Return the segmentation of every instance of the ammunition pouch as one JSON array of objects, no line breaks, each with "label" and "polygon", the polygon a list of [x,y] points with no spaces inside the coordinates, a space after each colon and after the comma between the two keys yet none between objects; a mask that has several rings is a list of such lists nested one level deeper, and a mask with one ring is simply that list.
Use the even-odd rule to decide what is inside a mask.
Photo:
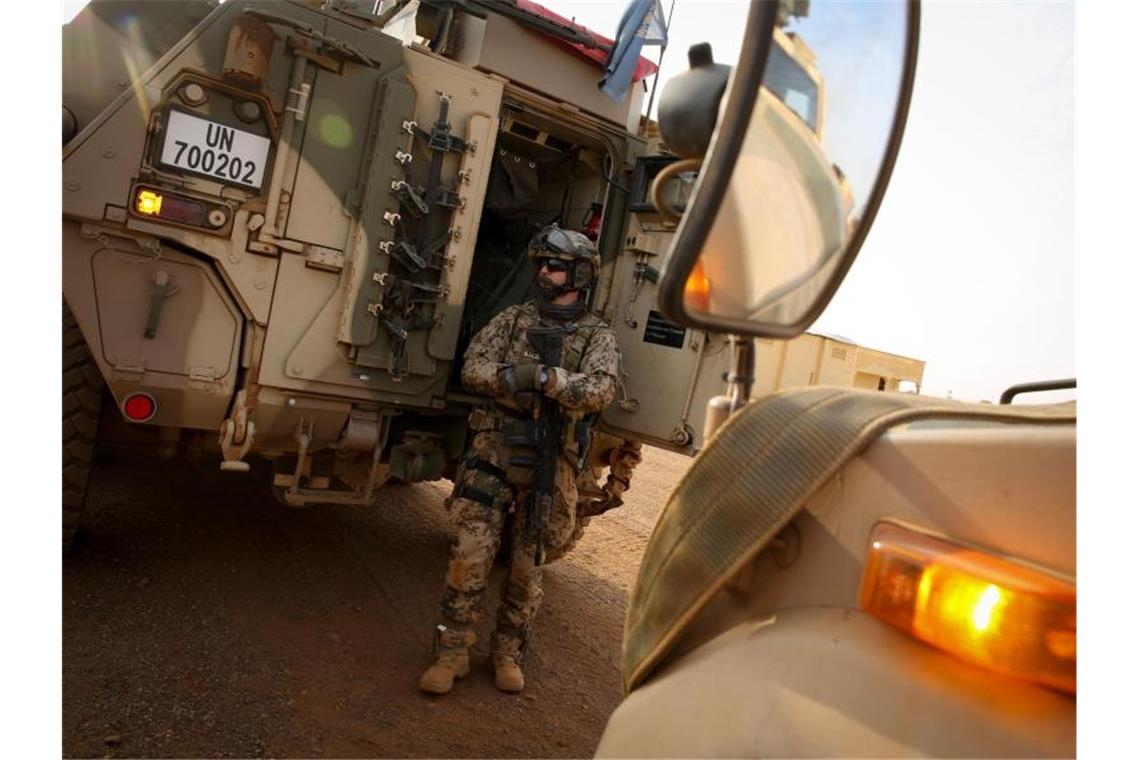
[{"label": "ammunition pouch", "polygon": [[529,487],[534,485],[536,478],[536,469],[538,462],[537,455],[517,455],[509,457],[507,468],[508,480],[513,486]]},{"label": "ammunition pouch", "polygon": [[470,429],[476,433],[499,430],[502,425],[502,418],[495,411],[482,407],[476,407],[471,412],[468,419],[468,425]]},{"label": "ammunition pouch", "polygon": [[533,420],[505,420],[502,429],[505,443],[509,446],[519,446],[536,448],[538,444],[538,427],[539,423]]},{"label": "ammunition pouch", "polygon": [[[520,453],[514,451],[508,464],[519,467],[532,467],[537,463],[538,427],[539,423],[533,420],[505,420],[501,426],[505,443],[513,449],[522,448],[528,450]],[[575,422],[573,433],[573,440],[577,446],[576,468],[579,472],[584,468],[591,442],[591,432],[594,421],[594,415]]]},{"label": "ammunition pouch", "polygon": [[508,419],[503,422],[502,434],[509,451],[509,457],[507,463],[507,475],[509,482],[519,485],[530,486],[535,482],[535,472],[540,456],[538,445],[539,422],[532,419]]}]

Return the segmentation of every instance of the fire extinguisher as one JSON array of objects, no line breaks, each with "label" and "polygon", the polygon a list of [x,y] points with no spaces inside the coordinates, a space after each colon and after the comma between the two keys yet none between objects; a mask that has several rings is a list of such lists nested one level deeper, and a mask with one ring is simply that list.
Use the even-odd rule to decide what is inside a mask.
[{"label": "fire extinguisher", "polygon": [[599,236],[602,219],[602,211],[603,207],[601,203],[592,203],[583,221],[583,226],[585,230],[585,234],[589,240],[596,243]]}]

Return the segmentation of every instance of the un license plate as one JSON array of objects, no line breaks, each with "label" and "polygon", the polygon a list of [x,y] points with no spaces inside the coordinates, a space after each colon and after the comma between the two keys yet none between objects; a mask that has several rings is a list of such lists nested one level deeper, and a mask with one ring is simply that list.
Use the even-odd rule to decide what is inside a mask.
[{"label": "un license plate", "polygon": [[168,117],[160,162],[167,166],[205,176],[228,183],[257,189],[261,187],[265,172],[270,145],[269,138],[176,110],[170,110]]}]

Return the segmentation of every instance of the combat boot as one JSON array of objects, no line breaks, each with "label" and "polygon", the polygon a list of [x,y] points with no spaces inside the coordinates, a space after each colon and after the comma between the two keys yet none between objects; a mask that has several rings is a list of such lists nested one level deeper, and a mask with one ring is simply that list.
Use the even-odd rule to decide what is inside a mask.
[{"label": "combat boot", "polygon": [[453,628],[442,625],[437,626],[435,661],[420,677],[419,688],[427,693],[442,694],[450,692],[456,679],[466,676],[469,671],[469,646],[474,643],[474,635],[472,631],[459,628]]},{"label": "combat boot", "polygon": [[492,658],[494,667],[495,685],[501,691],[512,693],[520,692],[524,689],[525,681],[523,672],[516,658],[506,655],[497,655]]},{"label": "combat boot", "polygon": [[497,630],[493,636],[491,661],[494,669],[495,686],[502,691],[512,693],[521,692],[526,684],[521,666],[522,652],[525,647],[524,642],[517,638]]}]

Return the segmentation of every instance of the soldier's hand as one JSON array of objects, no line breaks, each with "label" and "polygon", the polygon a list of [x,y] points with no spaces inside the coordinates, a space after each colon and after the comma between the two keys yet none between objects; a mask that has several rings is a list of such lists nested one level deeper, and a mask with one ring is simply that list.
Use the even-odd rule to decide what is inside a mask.
[{"label": "soldier's hand", "polygon": [[501,386],[507,396],[512,397],[521,392],[528,391],[540,390],[542,386],[540,378],[542,370],[542,365],[531,363],[521,363],[507,366],[499,370],[499,378]]}]

